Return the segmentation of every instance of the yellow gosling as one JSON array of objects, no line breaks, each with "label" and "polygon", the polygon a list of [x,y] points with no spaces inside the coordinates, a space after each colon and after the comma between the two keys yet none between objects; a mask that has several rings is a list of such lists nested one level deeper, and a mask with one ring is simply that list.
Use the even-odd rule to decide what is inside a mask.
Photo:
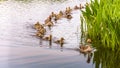
[{"label": "yellow gosling", "polygon": [[85,6],[89,6],[89,3],[86,2]]},{"label": "yellow gosling", "polygon": [[92,43],[92,40],[91,39],[87,39],[87,43]]}]

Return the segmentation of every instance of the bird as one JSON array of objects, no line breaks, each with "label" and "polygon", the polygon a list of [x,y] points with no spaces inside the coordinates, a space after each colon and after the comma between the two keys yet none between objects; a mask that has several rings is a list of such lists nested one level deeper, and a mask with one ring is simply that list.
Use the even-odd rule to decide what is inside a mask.
[{"label": "bird", "polygon": [[62,18],[63,15],[59,14],[56,14],[54,20],[55,21],[56,21]]},{"label": "bird", "polygon": [[46,31],[46,30],[43,26],[37,30],[38,32],[44,35]]},{"label": "bird", "polygon": [[43,26],[38,22],[35,24],[34,23],[34,28],[37,30]]},{"label": "bird", "polygon": [[82,45],[78,48],[80,48],[80,52],[84,53],[88,52],[91,52],[92,51],[92,47],[89,45]]},{"label": "bird", "polygon": [[51,41],[52,39],[52,35],[50,34],[49,36],[43,37],[43,40]]},{"label": "bird", "polygon": [[47,16],[47,20],[46,18],[44,22],[46,23],[50,22],[52,18],[51,17],[50,15],[48,18]]},{"label": "bird", "polygon": [[81,3],[80,5],[80,9],[83,9],[84,7],[84,5],[83,7]]},{"label": "bird", "polygon": [[60,39],[55,41],[55,43],[60,44],[61,48],[63,47],[64,41],[65,40],[62,36]]},{"label": "bird", "polygon": [[72,17],[69,13],[68,15],[66,15],[67,20],[68,19],[72,19]]},{"label": "bird", "polygon": [[43,37],[43,34],[39,32],[37,32],[36,35],[37,36],[41,38]]},{"label": "bird", "polygon": [[89,5],[88,1],[85,5],[85,6],[89,6]]},{"label": "bird", "polygon": [[64,39],[65,40],[62,36],[60,39],[55,41],[55,43],[59,44],[64,43]]},{"label": "bird", "polygon": [[55,17],[56,14],[53,12],[51,12],[51,17]]},{"label": "bird", "polygon": [[76,5],[74,8],[74,10],[76,10],[80,8]]},{"label": "bird", "polygon": [[69,7],[67,7],[65,11],[66,16],[67,14],[71,14],[72,9]]},{"label": "bird", "polygon": [[89,37],[86,42],[88,43],[92,43],[92,41]]},{"label": "bird", "polygon": [[52,21],[50,21],[44,24],[49,27],[49,28],[54,25]]},{"label": "bird", "polygon": [[61,11],[59,11],[59,15],[62,16],[63,16],[63,12]]}]

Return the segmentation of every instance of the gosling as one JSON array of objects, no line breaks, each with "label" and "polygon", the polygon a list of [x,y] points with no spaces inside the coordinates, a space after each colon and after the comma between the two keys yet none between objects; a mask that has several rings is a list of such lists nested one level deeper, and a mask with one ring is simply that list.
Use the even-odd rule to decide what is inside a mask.
[{"label": "gosling", "polygon": [[35,29],[37,30],[41,28],[42,26],[38,21],[34,26]]},{"label": "gosling", "polygon": [[43,40],[51,41],[52,39],[52,35],[50,35],[46,37],[43,37]]},{"label": "gosling", "polygon": [[78,48],[80,48],[80,52],[87,53],[87,52],[91,52],[92,51],[92,47],[89,45],[82,45]]}]

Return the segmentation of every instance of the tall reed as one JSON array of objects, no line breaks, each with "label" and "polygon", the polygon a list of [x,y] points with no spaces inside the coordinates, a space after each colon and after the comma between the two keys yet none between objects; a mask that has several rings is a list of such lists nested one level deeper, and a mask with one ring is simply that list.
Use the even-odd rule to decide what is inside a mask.
[{"label": "tall reed", "polygon": [[86,6],[85,10],[82,10],[82,12],[83,16],[85,20],[84,24],[85,23],[87,27],[86,31],[84,28],[84,32],[87,31],[87,37],[90,37],[93,41],[94,42],[101,42],[101,44],[104,44],[100,46],[112,48],[113,51],[115,49],[113,48],[120,46],[120,7],[119,9],[120,0],[95,0],[93,1],[91,0],[91,3],[87,5]]}]

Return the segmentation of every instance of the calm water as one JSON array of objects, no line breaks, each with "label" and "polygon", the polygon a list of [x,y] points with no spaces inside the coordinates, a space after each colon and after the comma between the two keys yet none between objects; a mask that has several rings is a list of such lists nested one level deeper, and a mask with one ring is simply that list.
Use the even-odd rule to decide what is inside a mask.
[{"label": "calm water", "polygon": [[[59,48],[61,47],[53,43],[52,46],[52,48],[49,48],[49,46],[48,42],[44,41],[42,41],[38,38],[34,36],[36,31],[32,28],[33,24],[34,24],[38,21],[42,23],[44,23],[44,21],[51,13],[53,10],[56,14],[57,13],[61,10],[64,11],[66,7],[69,7],[69,5],[72,9],[75,5],[84,4],[85,4],[86,0],[70,0],[62,2],[39,1],[36,0],[31,2],[24,2],[26,3],[19,1],[13,1],[7,0],[9,1],[1,2],[0,3],[0,49],[0,68],[46,68],[102,68],[100,67],[106,68],[119,68],[120,66],[116,67],[115,67],[116,63],[118,65],[120,65],[120,62],[116,60],[119,59],[120,59],[118,56],[120,55],[119,51],[116,51],[116,53],[111,52],[112,54],[109,53],[109,51],[102,52],[99,50],[94,53],[87,54],[83,54],[76,50],[74,49],[78,48],[80,39],[77,37],[80,37],[81,33],[80,35],[80,14],[81,14],[79,10],[73,11],[72,14],[73,18],[70,20],[64,19],[64,18],[58,21],[48,34],[52,34],[54,38],[58,38],[63,37],[67,40],[65,40],[64,48],[62,49]],[[108,55],[109,58],[111,61],[112,62],[108,63],[109,61],[107,60],[106,59]],[[112,58],[116,57],[118,59],[112,59]],[[104,63],[103,64],[103,59],[106,62]],[[107,56],[105,54],[107,53],[108,54]],[[109,57],[109,56],[113,56],[111,57]],[[106,67],[109,66],[111,67]]]}]

